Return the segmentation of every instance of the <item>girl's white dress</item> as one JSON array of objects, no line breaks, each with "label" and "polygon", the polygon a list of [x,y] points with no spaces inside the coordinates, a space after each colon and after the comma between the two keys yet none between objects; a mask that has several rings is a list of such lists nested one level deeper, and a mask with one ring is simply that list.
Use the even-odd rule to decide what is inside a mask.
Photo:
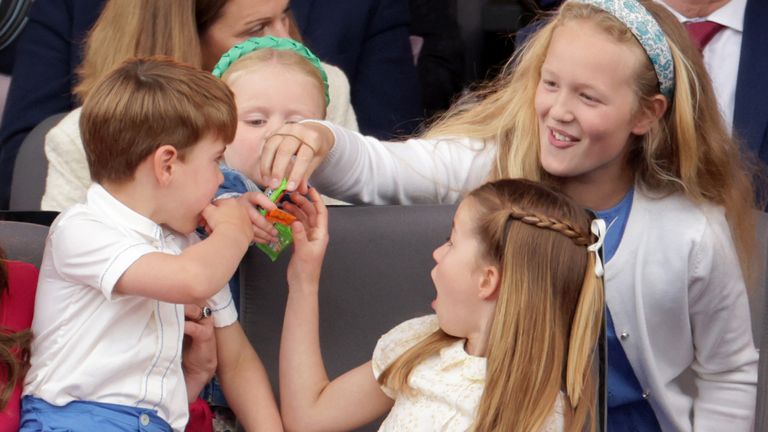
[{"label": "girl's white dress", "polygon": [[[432,356],[413,369],[408,381],[413,390],[413,394],[397,393],[385,386],[381,388],[387,395],[395,400],[395,404],[379,430],[384,431],[470,431],[484,387],[486,372],[486,358],[469,355],[464,348],[465,340],[461,339],[442,349],[439,354]],[[374,375],[377,379],[385,368],[411,347],[439,328],[436,315],[429,315],[407,321],[399,325],[381,337],[377,344],[373,354],[372,364]],[[541,431],[552,432],[563,430],[563,408],[560,398],[550,419]]]}]

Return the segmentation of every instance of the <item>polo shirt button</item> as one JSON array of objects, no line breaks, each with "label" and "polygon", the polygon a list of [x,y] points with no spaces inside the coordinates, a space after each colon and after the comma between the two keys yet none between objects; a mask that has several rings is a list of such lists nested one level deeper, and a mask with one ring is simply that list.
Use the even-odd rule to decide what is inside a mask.
[{"label": "polo shirt button", "polygon": [[642,398],[647,400],[650,396],[650,392],[651,391],[647,390],[642,393]]},{"label": "polo shirt button", "polygon": [[150,422],[150,420],[149,416],[145,413],[144,413],[142,414],[141,414],[139,419],[142,426],[148,426]]},{"label": "polo shirt button", "polygon": [[625,340],[629,338],[629,333],[625,331],[620,334],[620,338],[621,340]]}]

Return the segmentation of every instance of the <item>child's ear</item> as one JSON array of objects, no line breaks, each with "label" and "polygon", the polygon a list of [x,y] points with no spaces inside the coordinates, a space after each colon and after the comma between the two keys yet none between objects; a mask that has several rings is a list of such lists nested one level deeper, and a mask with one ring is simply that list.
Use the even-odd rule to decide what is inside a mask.
[{"label": "child's ear", "polygon": [[175,169],[175,164],[179,161],[179,157],[177,149],[170,145],[163,145],[156,149],[152,156],[153,170],[155,176],[158,183],[164,186],[169,184],[174,173]]},{"label": "child's ear", "polygon": [[657,121],[663,116],[666,111],[668,104],[666,97],[660,94],[658,94],[652,97],[649,107],[641,108],[638,113],[635,122],[632,133],[639,136],[646,134]]},{"label": "child's ear", "polygon": [[483,300],[495,300],[498,296],[501,277],[501,274],[497,266],[493,265],[487,265],[482,268],[481,283],[478,292],[478,297]]}]

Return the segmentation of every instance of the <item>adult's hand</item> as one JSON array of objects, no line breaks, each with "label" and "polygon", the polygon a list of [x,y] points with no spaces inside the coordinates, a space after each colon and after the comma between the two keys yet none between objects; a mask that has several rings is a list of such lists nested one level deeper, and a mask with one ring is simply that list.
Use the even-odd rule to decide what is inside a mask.
[{"label": "adult's hand", "polygon": [[308,180],[310,176],[325,158],[333,146],[335,141],[334,136],[330,129],[320,123],[306,122],[304,123],[293,123],[284,125],[267,138],[262,151],[260,168],[263,178],[263,183],[273,188],[277,188],[284,177],[288,179],[287,191],[299,190],[303,195],[308,192]]},{"label": "adult's hand", "polygon": [[185,305],[185,319],[184,331],[185,335],[182,353],[182,365],[186,383],[189,402],[193,402],[206,384],[208,383],[215,373],[217,365],[217,350],[212,317],[210,315],[210,309],[206,308],[207,314],[203,312],[203,308],[197,305]]}]

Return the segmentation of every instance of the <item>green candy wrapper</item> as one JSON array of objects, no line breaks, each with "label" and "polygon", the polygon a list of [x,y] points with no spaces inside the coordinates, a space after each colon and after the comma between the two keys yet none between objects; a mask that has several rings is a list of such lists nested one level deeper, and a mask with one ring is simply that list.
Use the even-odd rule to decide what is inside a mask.
[{"label": "green candy wrapper", "polygon": [[[267,244],[257,244],[256,246],[266,254],[273,262],[276,261],[279,256],[285,248],[291,244],[293,239],[291,227],[278,222],[273,224],[278,232],[278,241]],[[279,187],[273,191],[268,190],[264,192],[269,196],[269,198],[272,202],[277,203],[284,193],[287,186],[287,180],[283,179]],[[266,215],[266,210],[262,209],[260,211],[262,215]]]}]

